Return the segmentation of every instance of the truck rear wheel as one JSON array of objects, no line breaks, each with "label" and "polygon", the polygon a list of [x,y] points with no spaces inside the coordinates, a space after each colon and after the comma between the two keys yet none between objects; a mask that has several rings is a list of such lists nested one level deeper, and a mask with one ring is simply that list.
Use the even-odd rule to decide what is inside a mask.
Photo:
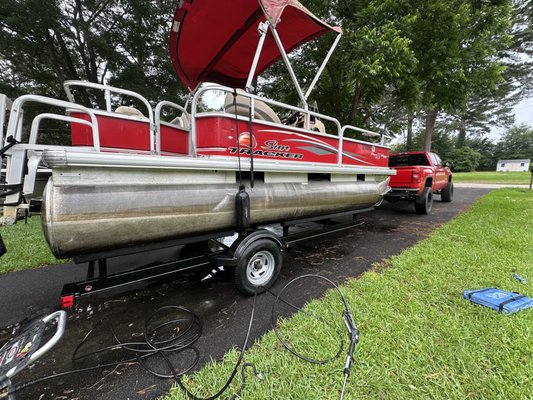
[{"label": "truck rear wheel", "polygon": [[268,239],[263,238],[250,243],[242,253],[233,271],[233,281],[236,288],[245,295],[254,295],[256,291],[263,291],[260,287],[268,288],[274,283],[278,276],[282,265],[282,255],[279,245],[273,241]]},{"label": "truck rear wheel", "polygon": [[445,189],[442,190],[441,195],[441,201],[444,202],[451,202],[453,198],[454,189],[453,184],[452,182],[448,182],[448,183]]},{"label": "truck rear wheel", "polygon": [[421,195],[416,198],[415,203],[415,209],[418,214],[429,214],[431,211],[433,203],[433,193],[431,187],[425,187]]}]

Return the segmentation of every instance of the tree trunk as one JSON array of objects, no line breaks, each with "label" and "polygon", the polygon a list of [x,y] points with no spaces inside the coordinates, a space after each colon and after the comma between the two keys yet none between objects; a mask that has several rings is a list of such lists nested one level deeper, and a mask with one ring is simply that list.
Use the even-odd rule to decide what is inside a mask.
[{"label": "tree trunk", "polygon": [[438,111],[434,109],[427,111],[426,119],[425,132],[424,147],[424,151],[431,151],[431,146],[433,130],[434,128]]},{"label": "tree trunk", "polygon": [[407,133],[406,144],[406,148],[408,151],[412,150],[412,144],[413,128],[414,116],[413,112],[409,111],[408,110],[407,123]]},{"label": "tree trunk", "polygon": [[460,124],[459,127],[459,131],[457,139],[456,145],[457,149],[465,146],[466,138],[466,124],[465,117],[461,116]]},{"label": "tree trunk", "polygon": [[356,123],[356,116],[358,112],[359,106],[360,104],[361,92],[358,84],[354,89],[351,108],[349,118],[350,123],[355,125]]}]

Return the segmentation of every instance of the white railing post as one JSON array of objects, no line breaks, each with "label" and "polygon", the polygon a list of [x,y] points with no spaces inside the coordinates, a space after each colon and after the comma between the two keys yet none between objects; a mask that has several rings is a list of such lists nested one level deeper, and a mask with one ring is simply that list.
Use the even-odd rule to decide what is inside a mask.
[{"label": "white railing post", "polygon": [[[155,112],[155,120],[156,134],[155,138],[156,142],[156,154],[160,154],[161,150],[161,112],[162,108],[166,106],[174,108],[182,112],[182,115],[186,115],[187,113],[185,108],[175,103],[168,101],[161,101],[156,105]],[[190,133],[190,126],[188,130]]]}]

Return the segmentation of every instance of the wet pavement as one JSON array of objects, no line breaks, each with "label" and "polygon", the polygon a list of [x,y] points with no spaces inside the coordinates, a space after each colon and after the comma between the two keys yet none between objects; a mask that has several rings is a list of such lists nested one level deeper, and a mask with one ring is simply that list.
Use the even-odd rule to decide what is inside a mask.
[{"label": "wet pavement", "polygon": [[[223,276],[213,284],[199,281],[209,270],[183,273],[154,282],[104,293],[82,299],[69,314],[65,335],[57,346],[31,367],[14,378],[14,383],[19,384],[55,373],[110,361],[105,357],[73,363],[72,354],[87,332],[104,317],[123,341],[138,340],[144,329],[144,323],[157,308],[169,305],[181,305],[193,310],[203,321],[203,334],[197,344],[201,354],[199,365],[221,357],[229,348],[242,345],[253,299],[241,296]],[[287,282],[303,274],[320,274],[339,283],[359,275],[373,265],[401,252],[426,236],[433,230],[469,207],[471,203],[490,191],[489,188],[456,188],[453,203],[441,203],[437,195],[432,214],[428,216],[416,215],[412,204],[383,204],[378,210],[362,215],[362,226],[335,235],[309,241],[294,247],[286,254],[282,271],[273,291],[278,292]],[[55,378],[38,383],[17,393],[17,399],[55,399],[59,400],[80,399],[153,399],[166,393],[172,384],[172,380],[154,378],[135,362],[118,367],[112,367]],[[86,265],[61,265],[0,275],[0,344],[8,339],[16,327],[16,323],[42,310],[56,309],[63,284],[85,279]],[[270,312],[273,300],[268,294],[257,298],[256,316],[251,335],[253,341],[270,329]],[[299,304],[322,295],[327,287],[318,282],[306,281],[291,289],[291,300]],[[114,343],[109,330],[104,327],[96,329],[87,344],[87,351]],[[117,261],[115,268],[126,265],[130,267],[140,263],[171,257],[167,252],[138,255]]]}]

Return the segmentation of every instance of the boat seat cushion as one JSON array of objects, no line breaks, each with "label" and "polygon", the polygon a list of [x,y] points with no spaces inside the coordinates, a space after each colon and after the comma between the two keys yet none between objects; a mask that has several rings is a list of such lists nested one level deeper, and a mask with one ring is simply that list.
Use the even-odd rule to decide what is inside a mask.
[{"label": "boat seat cushion", "polygon": [[171,124],[183,129],[188,130],[190,129],[191,121],[190,115],[188,113],[184,112],[183,111],[182,115],[175,118],[171,121],[170,122]]},{"label": "boat seat cushion", "polygon": [[115,111],[116,113],[138,118],[141,119],[146,119],[146,118],[143,113],[139,110],[133,107],[129,106],[119,106]]},{"label": "boat seat cushion", "polygon": [[[227,113],[235,114],[248,117],[249,113],[250,98],[243,95],[237,94],[236,101],[236,109],[235,111],[234,96],[232,93],[228,93],[225,98],[224,108]],[[282,124],[276,113],[265,103],[255,99],[254,106],[254,118],[260,120],[272,122],[279,124]],[[237,93],[244,93],[241,89]]]}]

